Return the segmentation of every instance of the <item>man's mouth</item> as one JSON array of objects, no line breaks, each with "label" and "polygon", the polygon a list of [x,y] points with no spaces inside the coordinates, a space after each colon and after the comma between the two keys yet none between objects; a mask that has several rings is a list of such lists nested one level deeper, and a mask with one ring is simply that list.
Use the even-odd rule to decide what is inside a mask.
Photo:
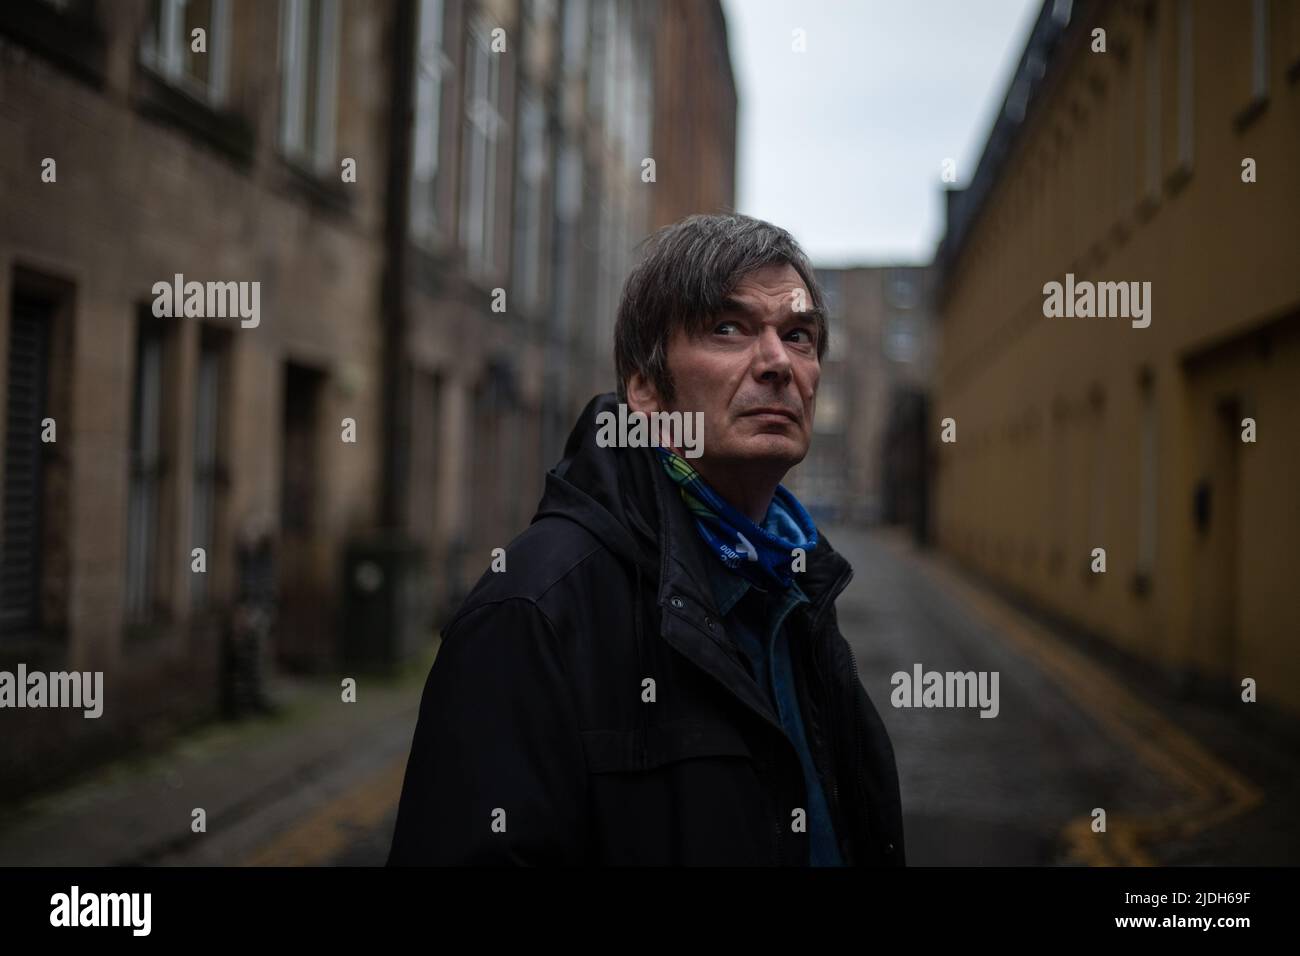
[{"label": "man's mouth", "polygon": [[799,417],[789,408],[777,406],[764,406],[751,409],[743,413],[741,417],[753,417],[757,416],[766,418],[775,417],[783,418],[795,423],[799,423]]}]

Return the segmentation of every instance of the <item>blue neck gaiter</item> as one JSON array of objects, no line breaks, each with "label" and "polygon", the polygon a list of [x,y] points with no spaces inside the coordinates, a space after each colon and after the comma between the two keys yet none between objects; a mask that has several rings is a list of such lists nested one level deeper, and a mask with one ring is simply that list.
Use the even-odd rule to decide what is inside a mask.
[{"label": "blue neck gaiter", "polygon": [[818,539],[816,526],[803,506],[784,486],[778,485],[763,526],[759,527],[718,495],[685,459],[661,447],[656,447],[665,471],[679,487],[681,495],[704,541],[726,566],[764,590],[789,587],[793,580],[791,568],[794,548],[801,548],[806,555],[816,547]]}]

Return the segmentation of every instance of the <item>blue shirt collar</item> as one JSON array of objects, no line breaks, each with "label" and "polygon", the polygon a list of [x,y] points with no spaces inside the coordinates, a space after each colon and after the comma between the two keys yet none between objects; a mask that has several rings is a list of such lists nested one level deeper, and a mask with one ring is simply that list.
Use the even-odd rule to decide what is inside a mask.
[{"label": "blue shirt collar", "polygon": [[[719,615],[725,617],[754,585],[747,579],[729,570],[711,551],[706,556],[706,566]],[[797,582],[793,583],[781,594],[792,606],[809,601]]]}]

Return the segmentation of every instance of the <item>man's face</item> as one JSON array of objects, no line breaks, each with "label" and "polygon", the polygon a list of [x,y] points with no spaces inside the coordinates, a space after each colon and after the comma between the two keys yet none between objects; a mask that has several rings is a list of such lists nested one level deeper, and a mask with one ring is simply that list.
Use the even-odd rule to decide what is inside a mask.
[{"label": "man's face", "polygon": [[722,312],[702,334],[692,335],[679,327],[668,343],[667,362],[676,393],[662,410],[704,413],[702,457],[695,464],[706,477],[713,471],[751,468],[765,474],[785,472],[805,458],[810,442],[820,370],[816,325],[811,296],[796,270],[788,264],[764,266],[739,281]]}]

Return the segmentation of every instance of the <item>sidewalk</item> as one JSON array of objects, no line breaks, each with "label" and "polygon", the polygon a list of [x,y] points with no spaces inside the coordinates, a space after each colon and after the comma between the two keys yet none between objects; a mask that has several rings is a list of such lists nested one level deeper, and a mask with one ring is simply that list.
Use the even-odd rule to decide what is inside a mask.
[{"label": "sidewalk", "polygon": [[[0,866],[221,865],[283,862],[265,853],[274,836],[320,805],[381,775],[386,784],[380,805],[395,800],[415,724],[423,684],[434,655],[433,649],[408,664],[396,678],[358,676],[355,703],[341,701],[341,675],[277,679],[272,692],[281,709],[274,716],[214,724],[181,738],[162,753],[110,764],[69,788],[36,797],[13,812],[0,827]],[[195,807],[206,811],[206,832],[194,833],[191,828]]]}]

